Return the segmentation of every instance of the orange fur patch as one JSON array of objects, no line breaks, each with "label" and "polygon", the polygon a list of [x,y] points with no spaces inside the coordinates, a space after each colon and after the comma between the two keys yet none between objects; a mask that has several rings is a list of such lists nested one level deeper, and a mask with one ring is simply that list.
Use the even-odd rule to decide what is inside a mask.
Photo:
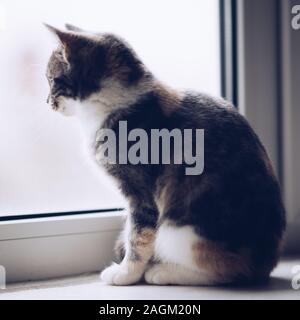
[{"label": "orange fur patch", "polygon": [[237,253],[228,251],[219,244],[209,241],[199,242],[193,246],[194,259],[198,267],[202,270],[206,270],[213,273],[215,277],[224,282],[231,281],[240,278],[249,278],[252,274],[251,265],[249,255],[245,252]]},{"label": "orange fur patch", "polygon": [[145,247],[154,242],[155,237],[155,233],[153,229],[143,229],[142,232],[138,233],[135,234],[132,240],[135,246],[140,247]]}]

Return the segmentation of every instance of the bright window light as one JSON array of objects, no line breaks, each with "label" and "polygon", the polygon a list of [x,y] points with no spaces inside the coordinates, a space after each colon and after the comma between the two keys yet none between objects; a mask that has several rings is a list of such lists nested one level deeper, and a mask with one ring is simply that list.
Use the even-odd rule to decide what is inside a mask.
[{"label": "bright window light", "polygon": [[[91,167],[82,150],[80,136],[75,121],[67,119],[52,111],[46,103],[48,92],[48,84],[45,77],[46,64],[51,52],[57,45],[54,39],[42,24],[44,22],[60,27],[66,22],[79,26],[88,30],[116,33],[125,38],[137,52],[148,67],[159,79],[176,88],[187,88],[219,95],[220,91],[219,6],[219,0],[153,0],[149,1],[131,0],[96,0],[74,1],[54,0],[36,1],[2,0],[0,11],[1,46],[0,55],[0,154],[0,216],[11,215],[121,207],[125,202],[113,184],[101,171]],[[5,25],[5,20],[14,22]]]}]

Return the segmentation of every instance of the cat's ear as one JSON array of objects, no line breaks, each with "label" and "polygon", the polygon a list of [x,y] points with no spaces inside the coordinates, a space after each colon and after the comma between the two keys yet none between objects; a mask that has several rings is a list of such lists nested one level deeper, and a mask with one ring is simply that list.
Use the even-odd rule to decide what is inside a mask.
[{"label": "cat's ear", "polygon": [[54,27],[47,24],[44,24],[48,30],[56,36],[59,40],[64,50],[64,53],[66,60],[70,62],[71,59],[74,58],[79,55],[81,49],[87,46],[90,40],[84,35],[73,31],[65,31]]},{"label": "cat's ear", "polygon": [[65,26],[66,29],[70,31],[77,32],[84,32],[84,30],[78,27],[68,23],[66,23]]}]

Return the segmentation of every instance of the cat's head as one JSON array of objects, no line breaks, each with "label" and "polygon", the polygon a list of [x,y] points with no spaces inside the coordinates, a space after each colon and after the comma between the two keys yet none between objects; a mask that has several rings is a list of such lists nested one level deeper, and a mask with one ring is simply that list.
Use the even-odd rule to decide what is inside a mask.
[{"label": "cat's head", "polygon": [[128,92],[140,82],[148,74],[143,65],[129,46],[117,36],[111,34],[89,33],[78,28],[67,24],[65,30],[58,29],[48,25],[45,26],[56,36],[59,41],[59,46],[52,54],[49,61],[46,74],[50,87],[50,91],[48,101],[52,108],[66,115],[72,115],[75,111],[75,106],[74,102],[79,102],[100,97],[106,101],[108,105],[111,100],[117,99],[117,95],[122,96],[122,92]]}]

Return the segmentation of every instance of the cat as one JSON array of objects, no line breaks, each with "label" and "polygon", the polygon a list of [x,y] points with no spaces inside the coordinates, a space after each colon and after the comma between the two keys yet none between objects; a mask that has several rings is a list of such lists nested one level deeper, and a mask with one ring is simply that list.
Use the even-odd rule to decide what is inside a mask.
[{"label": "cat", "polygon": [[[280,187],[265,149],[246,119],[227,101],[204,94],[187,91],[179,92],[160,82],[146,67],[133,50],[124,40],[113,34],[88,32],[68,24],[65,30],[46,25],[48,29],[57,37],[59,45],[53,52],[49,60],[46,74],[50,88],[48,101],[53,109],[65,115],[76,115],[84,128],[90,154],[118,183],[129,204],[129,211],[124,229],[116,245],[121,261],[107,267],[101,274],[102,281],[112,285],[131,285],[143,280],[150,284],[161,285],[221,285],[239,283],[250,283],[266,280],[277,263],[285,227],[285,212],[281,197]],[[153,128],[205,129],[205,164],[203,173],[199,175],[186,175],[182,164],[106,164],[101,163],[103,142],[99,134],[103,128],[110,129],[117,135],[119,121],[127,121],[128,129],[141,128],[148,132]]]}]

